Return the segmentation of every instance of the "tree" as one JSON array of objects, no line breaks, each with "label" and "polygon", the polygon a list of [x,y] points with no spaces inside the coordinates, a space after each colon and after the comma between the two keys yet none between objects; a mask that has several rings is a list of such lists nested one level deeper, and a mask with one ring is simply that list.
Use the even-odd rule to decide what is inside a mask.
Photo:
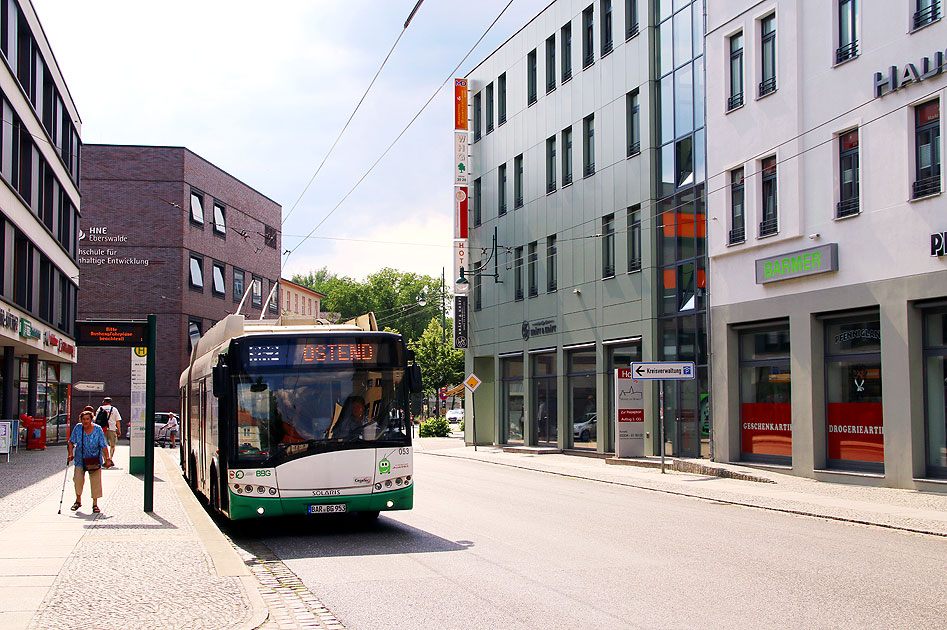
[{"label": "tree", "polygon": [[434,394],[438,388],[446,385],[459,383],[464,378],[464,350],[455,350],[449,345],[442,343],[442,329],[439,316],[430,320],[427,327],[414,346],[417,363],[421,369],[422,379],[422,388],[427,396]]},{"label": "tree", "polygon": [[[343,320],[369,312],[374,312],[380,328],[391,328],[400,331],[408,342],[420,337],[431,318],[440,314],[441,281],[431,276],[386,268],[369,275],[362,283],[347,276],[338,276],[324,267],[308,274],[295,274],[291,280],[326,295],[321,302],[321,310],[341,313]],[[417,299],[424,292],[428,300],[424,308],[417,304]]]}]

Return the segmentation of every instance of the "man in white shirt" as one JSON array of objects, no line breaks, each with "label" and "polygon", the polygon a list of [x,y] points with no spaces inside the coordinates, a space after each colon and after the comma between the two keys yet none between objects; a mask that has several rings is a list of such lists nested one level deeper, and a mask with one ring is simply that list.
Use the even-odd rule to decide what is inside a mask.
[{"label": "man in white shirt", "polygon": [[174,448],[176,447],[176,441],[179,429],[179,425],[176,414],[170,412],[168,421],[166,427],[169,430],[171,442],[171,447]]}]

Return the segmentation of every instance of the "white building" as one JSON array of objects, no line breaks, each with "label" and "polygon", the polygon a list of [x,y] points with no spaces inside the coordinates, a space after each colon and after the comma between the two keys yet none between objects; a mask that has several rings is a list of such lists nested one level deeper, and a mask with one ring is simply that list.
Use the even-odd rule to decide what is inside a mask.
[{"label": "white building", "polygon": [[309,288],[282,277],[280,281],[280,295],[279,302],[281,306],[281,313],[285,314],[302,315],[320,318],[320,302],[324,295]]},{"label": "white building", "polygon": [[[30,0],[0,0],[0,105],[2,112],[0,139],[0,333],[3,358],[0,367],[0,418],[14,418],[21,414],[39,417],[65,416],[76,355],[74,333],[79,272],[76,260],[79,213],[79,116]],[[65,426],[61,421],[54,421],[50,427]],[[50,435],[52,441],[63,436]]]},{"label": "white building", "polygon": [[941,122],[947,84],[947,26],[939,0],[864,2],[853,0],[813,3],[796,0],[717,0],[708,4],[706,46],[707,69],[708,195],[714,444],[716,459],[787,467],[795,474],[833,481],[943,490],[947,471],[947,429],[945,423],[945,358],[947,347],[947,258]]}]

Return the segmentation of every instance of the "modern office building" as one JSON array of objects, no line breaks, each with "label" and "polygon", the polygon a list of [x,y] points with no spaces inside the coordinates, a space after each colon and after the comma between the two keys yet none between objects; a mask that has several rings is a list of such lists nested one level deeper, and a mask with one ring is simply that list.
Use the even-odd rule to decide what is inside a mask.
[{"label": "modern office building", "polygon": [[828,2],[723,0],[707,4],[708,233],[710,256],[714,453],[718,460],[771,466],[816,479],[928,490],[947,490],[947,442],[945,360],[947,353],[947,260],[941,119],[947,88],[944,46],[947,27],[939,0],[864,3],[851,0]]},{"label": "modern office building", "polygon": [[[80,235],[78,260],[83,288],[79,298],[79,318],[143,319],[152,313],[158,315],[156,408],[160,411],[179,410],[178,378],[189,360],[191,334],[203,332],[227,314],[239,312],[253,318],[278,316],[278,293],[264,306],[280,276],[281,206],[184,147],[84,145],[81,185],[85,211]],[[81,348],[73,379],[105,383],[105,394],[111,396],[127,419],[130,400],[131,349],[125,348]],[[73,413],[87,403],[87,395],[73,395]]]},{"label": "modern office building", "polygon": [[281,295],[279,302],[281,306],[281,314],[289,314],[320,318],[320,302],[324,295],[305,286],[295,283],[288,279],[282,277],[279,290]]},{"label": "modern office building", "polygon": [[25,414],[34,417],[55,417],[66,412],[76,356],[74,330],[79,272],[76,260],[79,216],[79,115],[30,0],[1,0],[0,7],[0,104],[3,119],[0,128],[0,340],[4,352],[0,369],[0,418],[9,419]]},{"label": "modern office building", "polygon": [[[474,397],[479,442],[607,453],[614,451],[613,377],[615,369],[640,360],[686,360],[698,363],[698,378],[679,385],[668,383],[665,393],[666,453],[684,456],[709,455],[707,358],[704,191],[703,4],[700,0],[556,0],[469,73],[471,145],[470,226],[470,341],[465,367],[484,381]],[[648,383],[644,389],[645,452],[659,454],[657,388]],[[475,439],[469,422],[467,441]]]}]

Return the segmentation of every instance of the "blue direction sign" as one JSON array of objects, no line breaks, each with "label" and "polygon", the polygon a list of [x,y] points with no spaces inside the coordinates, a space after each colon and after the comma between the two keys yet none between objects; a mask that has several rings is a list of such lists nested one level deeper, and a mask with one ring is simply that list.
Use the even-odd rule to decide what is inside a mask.
[{"label": "blue direction sign", "polygon": [[696,375],[696,371],[694,362],[632,362],[631,369],[634,379],[645,380],[687,380],[694,379]]}]

